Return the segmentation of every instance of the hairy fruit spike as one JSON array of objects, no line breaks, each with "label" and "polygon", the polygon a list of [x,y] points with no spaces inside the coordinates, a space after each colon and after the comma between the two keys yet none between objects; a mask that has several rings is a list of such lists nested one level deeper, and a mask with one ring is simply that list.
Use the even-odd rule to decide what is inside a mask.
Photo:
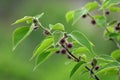
[{"label": "hairy fruit spike", "polygon": [[65,54],[66,53],[66,49],[64,48],[62,48],[61,51],[62,54]]}]

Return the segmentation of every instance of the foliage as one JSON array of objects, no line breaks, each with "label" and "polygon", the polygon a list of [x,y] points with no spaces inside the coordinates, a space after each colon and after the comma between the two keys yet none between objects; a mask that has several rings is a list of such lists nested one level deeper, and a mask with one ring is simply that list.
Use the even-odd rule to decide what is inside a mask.
[{"label": "foliage", "polygon": [[[96,26],[104,29],[104,37],[105,37],[109,40],[113,41],[116,45],[118,48],[118,49],[112,52],[111,55],[103,55],[105,56],[98,55],[95,53],[93,49],[94,45],[84,34],[78,31],[74,31],[70,33],[68,33],[66,32],[63,24],[61,23],[57,23],[53,25],[51,23],[48,28],[45,28],[41,23],[39,20],[44,14],[44,13],[39,14],[41,15],[33,16],[26,16],[23,18],[16,21],[13,25],[16,24],[23,22],[27,22],[25,23],[30,24],[32,25],[29,27],[21,27],[16,29],[13,34],[13,41],[14,45],[13,46],[13,50],[27,37],[28,37],[33,30],[37,30],[40,27],[43,31],[43,33],[46,37],[37,47],[34,52],[32,58],[31,56],[31,60],[36,57],[36,64],[34,70],[41,64],[46,60],[54,53],[58,54],[59,53],[67,55],[68,59],[71,59],[75,61],[77,63],[76,64],[73,69],[72,68],[70,75],[70,79],[76,73],[78,69],[84,68],[89,72],[91,77],[96,80],[101,80],[101,79],[98,74],[102,74],[107,71],[108,73],[109,74],[113,73],[112,74],[120,76],[120,74],[117,74],[109,71],[112,69],[114,69],[117,71],[116,72],[120,73],[120,50],[120,23],[118,20],[114,20],[108,21],[108,17],[106,16],[109,16],[110,12],[119,12],[120,10],[119,6],[118,5],[120,2],[119,0],[104,0],[104,1],[100,3],[95,1],[93,2],[88,3],[83,7],[80,9],[76,10],[72,10],[67,13],[66,14],[66,21],[70,23],[73,22],[72,25],[79,21],[80,18],[84,18],[89,17],[91,20],[91,24],[93,24],[93,26]],[[91,13],[97,10],[103,13],[101,14],[92,15]],[[71,43],[70,41],[69,43],[68,39],[72,39]],[[80,47],[75,47],[77,45]]]}]

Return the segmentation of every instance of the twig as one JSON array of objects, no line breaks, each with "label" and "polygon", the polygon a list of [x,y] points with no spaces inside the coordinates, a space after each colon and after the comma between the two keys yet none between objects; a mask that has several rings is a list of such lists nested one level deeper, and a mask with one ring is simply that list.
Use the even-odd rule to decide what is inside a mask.
[{"label": "twig", "polygon": [[60,45],[64,48],[65,48],[68,53],[68,55],[69,55],[77,62],[81,61],[80,60],[80,59],[73,55],[68,49],[68,47],[67,49],[64,45]]}]

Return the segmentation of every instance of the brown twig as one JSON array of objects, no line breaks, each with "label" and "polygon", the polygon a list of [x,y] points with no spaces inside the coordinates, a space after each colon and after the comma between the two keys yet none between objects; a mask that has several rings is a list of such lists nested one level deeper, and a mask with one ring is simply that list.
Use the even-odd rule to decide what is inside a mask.
[{"label": "brown twig", "polygon": [[65,49],[66,49],[66,50],[68,54],[69,55],[77,62],[81,61],[80,60],[80,59],[73,55],[68,49],[68,47],[67,49],[64,45],[60,45]]}]

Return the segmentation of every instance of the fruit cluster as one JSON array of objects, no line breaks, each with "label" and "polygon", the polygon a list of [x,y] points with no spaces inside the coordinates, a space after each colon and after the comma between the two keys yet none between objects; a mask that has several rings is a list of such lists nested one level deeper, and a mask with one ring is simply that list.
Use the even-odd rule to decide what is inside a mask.
[{"label": "fruit cluster", "polygon": [[68,42],[67,40],[67,36],[68,37],[66,33],[65,33],[63,38],[61,40],[60,38],[59,44],[62,48],[60,50],[56,51],[57,55],[58,53],[65,54],[66,54],[68,59],[72,59],[76,61],[77,62],[79,62],[81,60],[74,55],[72,53],[69,49],[71,49],[73,47],[73,43],[72,42]]},{"label": "fruit cluster", "polygon": [[97,60],[94,58],[91,63],[91,68],[90,68],[87,66],[84,67],[90,72],[91,77],[97,80],[100,80],[96,74],[95,75],[95,70],[96,72],[99,68],[99,66],[97,66]]}]

